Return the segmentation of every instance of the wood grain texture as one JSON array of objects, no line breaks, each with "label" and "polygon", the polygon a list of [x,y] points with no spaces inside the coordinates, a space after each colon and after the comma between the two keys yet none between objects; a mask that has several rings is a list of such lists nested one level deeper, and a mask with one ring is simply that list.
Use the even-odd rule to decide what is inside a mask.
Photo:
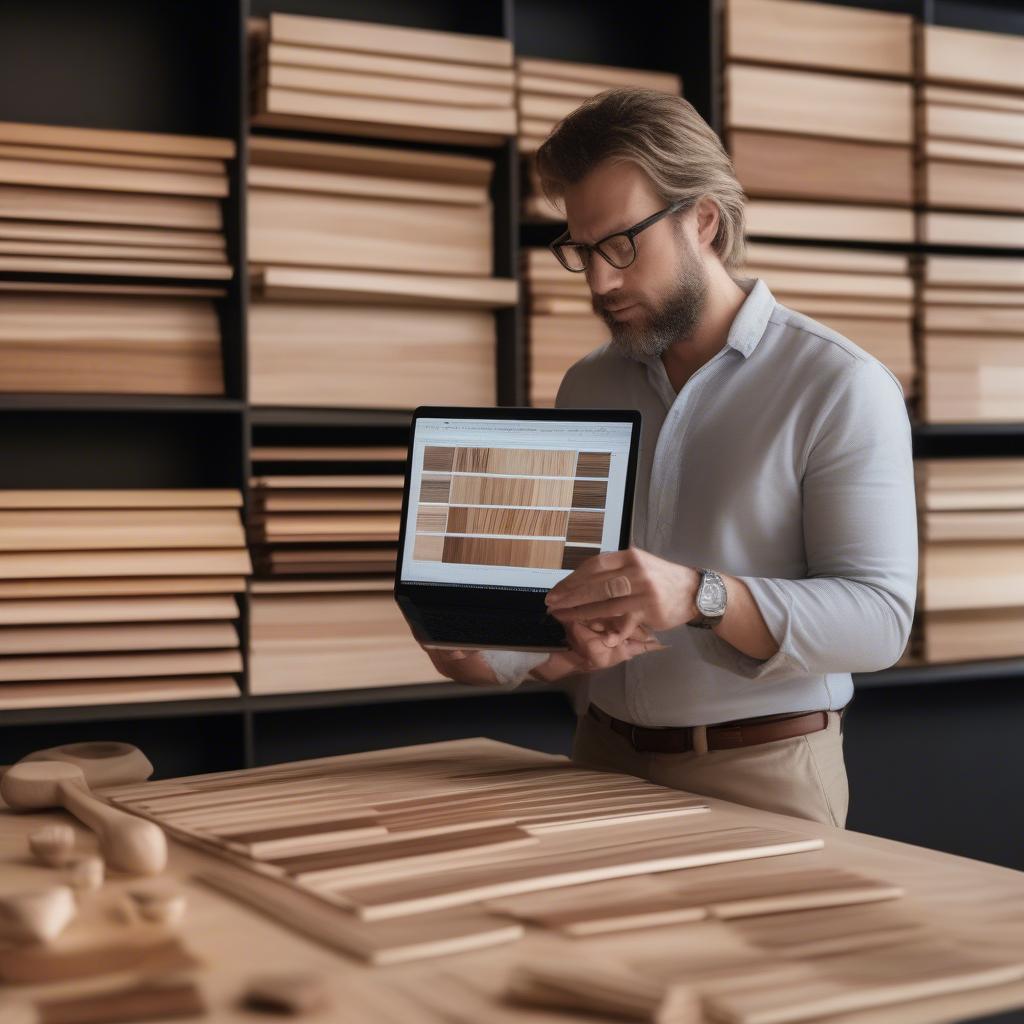
[{"label": "wood grain texture", "polygon": [[600,509],[604,507],[606,498],[607,486],[606,481],[578,479],[574,482],[571,501],[573,508],[584,509]]},{"label": "wood grain texture", "polygon": [[407,80],[386,74],[294,67],[272,61],[258,69],[259,83],[275,87],[336,95],[361,96],[383,99],[394,99],[425,103],[449,104],[474,108],[511,108],[515,102],[512,87],[491,86],[475,83],[467,85],[427,80]]},{"label": "wood grain texture", "polygon": [[201,174],[171,170],[108,167],[87,162],[57,162],[5,156],[0,152],[0,183],[7,184],[62,188],[83,188],[104,191],[174,195],[205,196],[223,198],[228,195],[228,180],[225,173]]},{"label": "wood grain texture", "polygon": [[[430,502],[447,502],[452,491],[453,480],[450,476],[438,477],[430,477],[424,476],[420,485],[420,500]],[[455,481],[457,486],[461,485],[466,478]],[[452,500],[456,500],[453,496]]]},{"label": "wood grain texture", "polygon": [[449,515],[448,506],[435,506],[422,504],[417,507],[416,522],[416,530],[429,533],[444,533]]},{"label": "wood grain texture", "polygon": [[228,594],[207,595],[118,597],[12,599],[8,597],[0,602],[0,626],[109,622],[162,622],[236,619],[239,614],[237,602]]},{"label": "wood grain texture", "polygon": [[455,537],[445,536],[443,562],[483,565],[520,566],[534,568],[561,568],[563,542],[550,540],[522,540],[468,537]]},{"label": "wood grain texture", "polygon": [[333,18],[323,18],[274,13],[269,17],[269,37],[273,42],[412,57],[417,57],[430,52],[432,59],[478,65],[513,66],[512,41],[495,37],[409,28]]},{"label": "wood grain texture", "polygon": [[823,203],[804,203],[780,200],[754,199],[747,204],[746,211],[748,232],[754,236],[784,238],[810,238],[841,242],[854,241],[878,241],[909,244],[915,240],[915,217],[911,211],[897,207]]},{"label": "wood grain texture", "polygon": [[980,86],[1005,90],[1024,91],[1024,43],[1016,36],[933,25],[923,27],[921,46],[922,79],[931,82]]},{"label": "wood grain texture", "polygon": [[128,654],[62,655],[23,657],[19,656],[7,656],[0,660],[0,683],[54,680],[101,679],[193,675],[207,675],[240,672],[242,667],[241,653],[237,650],[212,650],[214,651]]},{"label": "wood grain texture", "polygon": [[580,62],[516,55],[516,69],[520,76],[535,76],[593,83],[600,88],[627,87],[643,88],[676,94],[681,93],[681,83],[678,76],[670,72],[585,63]]},{"label": "wood grain texture", "polygon": [[230,509],[128,510],[71,509],[63,510],[37,510],[28,511],[0,511],[0,551],[37,551],[182,547],[186,548],[244,546],[245,538],[239,512]]},{"label": "wood grain texture", "polygon": [[489,203],[471,205],[436,202],[407,202],[356,196],[332,195],[249,187],[248,255],[251,262],[268,265],[295,265],[378,271],[489,276],[492,272],[492,217]]},{"label": "wood grain texture", "polygon": [[58,598],[146,595],[237,593],[245,590],[246,582],[243,576],[213,576],[206,577],[102,577],[0,580],[0,598],[21,600],[26,599]]},{"label": "wood grain texture", "polygon": [[[428,498],[422,489],[421,496],[426,500],[449,500],[454,505],[502,505],[554,507],[568,509],[572,502],[573,482],[570,478],[562,479],[500,478],[465,475],[452,477],[449,491],[439,487],[429,493],[445,496]],[[434,486],[430,478],[424,477],[421,487]]]},{"label": "wood grain texture", "polygon": [[422,465],[424,472],[449,472],[454,468],[455,448],[449,447],[428,445],[424,447]]},{"label": "wood grain texture", "polygon": [[515,87],[515,72],[510,68],[477,64],[459,64],[450,61],[391,56],[378,53],[364,53],[322,46],[296,45],[271,42],[267,50],[268,62],[297,67],[311,67],[353,72],[361,72],[410,80],[451,82],[511,89]]},{"label": "wood grain texture", "polygon": [[238,646],[238,635],[234,626],[226,622],[210,622],[182,623],[167,623],[66,625],[57,624],[14,626],[6,625],[0,632],[0,655],[53,654],[161,650],[214,649]]},{"label": "wood grain texture", "polygon": [[930,206],[1020,213],[1024,212],[1024,166],[1001,166],[932,160],[926,162],[923,173],[924,201]]},{"label": "wood grain texture", "polygon": [[166,251],[177,248],[189,250],[209,249],[212,255],[223,259],[225,244],[223,236],[215,232],[138,228],[129,226],[52,223],[41,221],[0,220],[0,239],[74,243],[142,248],[151,247]]},{"label": "wood grain texture", "polygon": [[[252,601],[251,686],[254,693],[295,692],[396,685],[436,681],[440,678],[413,637],[390,592],[360,592],[349,593],[255,594]],[[389,651],[386,660],[379,657],[382,649]]]},{"label": "wood grain texture", "polygon": [[0,489],[0,509],[107,509],[232,508],[239,509],[243,506],[241,491],[230,489],[172,489],[168,488],[136,489],[98,489],[85,488],[74,490],[50,489]]},{"label": "wood grain texture", "polygon": [[[532,537],[565,537],[569,519],[569,512],[531,509],[471,508],[455,506],[450,508],[446,517],[446,529],[449,534],[487,534]],[[426,529],[417,519],[417,529]]]},{"label": "wood grain texture", "polygon": [[39,188],[5,185],[0,187],[0,217],[18,220],[173,228],[191,231],[220,231],[223,227],[221,207],[216,199],[172,196],[135,195],[126,193],[109,194],[73,189]]},{"label": "wood grain texture", "polygon": [[568,515],[568,526],[566,534],[567,541],[600,544],[603,532],[604,522],[604,512],[588,512],[574,511]]},{"label": "wood grain texture", "polygon": [[1024,217],[1016,216],[926,211],[920,215],[922,242],[933,245],[975,245],[990,248],[1024,248]]},{"label": "wood grain texture", "polygon": [[[433,132],[438,141],[463,139],[496,145],[504,138],[515,134],[517,122],[515,108],[457,107],[450,104],[431,104],[402,100],[336,95],[276,87],[269,87],[258,95],[258,107],[253,116],[253,123],[279,126],[290,121],[296,128],[319,122],[326,128],[331,125],[361,128],[352,134],[360,134],[371,128],[389,128],[394,134],[414,141],[418,138],[429,138]],[[344,129],[336,134],[349,134]]]},{"label": "wood grain texture", "polygon": [[457,307],[471,309],[489,309],[515,306],[517,301],[517,283],[514,279],[402,273],[396,272],[380,273],[352,270],[312,270],[289,267],[267,267],[252,274],[257,289],[267,298],[307,300],[311,301],[403,304],[424,307]]},{"label": "wood grain texture", "polygon": [[573,451],[556,451],[507,448],[485,448],[457,447],[455,454],[453,472],[556,477],[573,476],[577,453]]},{"label": "wood grain texture", "polygon": [[745,130],[734,130],[729,133],[728,142],[737,176],[747,195],[754,197],[823,200],[909,205],[913,200],[913,150],[911,146],[898,146]]},{"label": "wood grain texture", "polygon": [[847,71],[909,78],[913,72],[913,19],[908,15],[847,8],[818,3],[796,2],[792,0],[729,0],[725,7],[725,54],[727,59],[811,67],[834,71]]},{"label": "wood grain texture", "polygon": [[332,172],[315,169],[273,166],[251,165],[247,176],[250,188],[258,189],[302,192],[306,193],[425,203],[458,204],[474,207],[486,206],[489,194],[484,186],[457,184],[412,178]]},{"label": "wood grain texture", "polygon": [[161,154],[179,157],[198,157],[212,159],[231,159],[236,155],[233,140],[210,137],[83,128],[15,122],[2,122],[0,126],[0,142],[23,145],[76,148],[116,152]]},{"label": "wood grain texture", "polygon": [[76,577],[153,576],[173,574],[183,576],[219,576],[250,573],[252,567],[246,549],[214,548],[192,549],[148,549],[63,552],[0,552],[0,579],[67,579]]},{"label": "wood grain texture", "polygon": [[[249,307],[250,400],[256,404],[412,408],[427,402],[490,405],[495,401],[495,320],[488,311],[396,308],[383,304],[361,305],[294,302],[269,302],[254,300]],[[390,353],[388,359],[381,359],[382,350]]]},{"label": "wood grain texture", "polygon": [[725,67],[726,128],[750,129],[909,145],[914,142],[912,92],[909,84],[837,75],[732,64]]}]

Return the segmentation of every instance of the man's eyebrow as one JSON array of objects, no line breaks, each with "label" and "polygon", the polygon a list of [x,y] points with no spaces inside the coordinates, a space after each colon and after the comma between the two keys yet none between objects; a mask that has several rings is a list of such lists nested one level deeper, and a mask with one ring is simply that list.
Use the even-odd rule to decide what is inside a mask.
[{"label": "man's eyebrow", "polygon": [[582,239],[573,237],[570,231],[570,236],[569,241],[578,242],[582,244],[593,244],[614,234],[625,232],[632,225],[627,225],[622,227],[617,227],[597,235],[593,242],[588,242]]}]

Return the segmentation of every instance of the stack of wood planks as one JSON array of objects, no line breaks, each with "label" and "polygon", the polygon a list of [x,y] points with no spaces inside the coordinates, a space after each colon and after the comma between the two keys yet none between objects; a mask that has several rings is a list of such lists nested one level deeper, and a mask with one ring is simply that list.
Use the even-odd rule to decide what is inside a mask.
[{"label": "stack of wood planks", "polygon": [[782,245],[752,241],[747,247],[746,263],[738,274],[763,279],[779,302],[834,329],[882,361],[901,381],[906,399],[913,398],[916,390],[916,372],[913,340],[914,284],[907,255],[819,246]]},{"label": "stack of wood planks", "polygon": [[292,692],[434,682],[440,678],[418,644],[414,641],[392,595],[404,475],[405,447],[389,445],[293,445],[259,444],[251,452],[258,473],[253,478],[250,536],[259,577],[252,584],[250,688],[253,693]]},{"label": "stack of wood planks", "polygon": [[919,460],[917,464],[921,546],[919,617],[924,661],[940,662],[1023,656],[1024,652],[1024,458],[952,458]]},{"label": "stack of wood planks", "polygon": [[62,284],[53,283],[1,282],[0,287],[0,391],[58,393],[68,392],[197,395],[222,396],[225,392],[220,324],[214,299],[223,293],[211,288]]},{"label": "stack of wood planks", "polygon": [[608,90],[620,88],[642,88],[678,95],[682,92],[682,83],[678,75],[667,72],[589,64],[569,61],[520,56],[516,60],[516,90],[519,119],[518,151],[526,157],[524,164],[526,188],[522,203],[522,217],[529,221],[558,221],[564,219],[564,209],[549,202],[541,189],[533,156],[561,119],[588,99]]},{"label": "stack of wood planks", "polygon": [[8,490],[0,493],[0,709],[210,698],[237,695],[242,661],[235,621],[240,613],[234,594],[243,591],[251,567],[240,516],[241,493],[229,490]]},{"label": "stack of wood planks", "polygon": [[748,233],[761,237],[909,243],[914,241],[914,118],[912,86],[913,19],[909,16],[794,0],[728,0],[725,19],[724,120],[726,142],[740,181],[749,197]]},{"label": "stack of wood planks", "polygon": [[1024,72],[1024,39],[1010,35],[927,25],[922,29],[919,154],[921,165],[921,198],[926,210],[922,215],[922,241],[938,245],[976,245],[991,248],[1024,246]]},{"label": "stack of wood planks", "polygon": [[248,251],[255,291],[249,314],[251,400],[262,405],[410,408],[429,402],[488,405],[495,401],[495,310],[517,304],[517,281],[493,277],[493,208],[490,196],[493,161],[461,155],[256,136],[250,139]]},{"label": "stack of wood planks", "polygon": [[1021,421],[1024,413],[1024,260],[1000,257],[925,255],[921,305],[922,419],[927,422],[974,422]]},{"label": "stack of wood planks", "polygon": [[225,255],[221,201],[230,191],[225,161],[235,158],[235,143],[227,139],[0,122],[0,270],[33,273],[214,280],[230,280],[233,271]]},{"label": "stack of wood planks", "polygon": [[584,275],[566,271],[547,247],[530,247],[521,251],[522,276],[527,302],[526,338],[529,399],[532,406],[553,406],[558,389],[565,372],[578,360],[608,340],[608,329],[593,311],[590,290]]},{"label": "stack of wood planks", "polygon": [[634,911],[673,913],[676,923],[881,900],[899,897],[900,889],[846,873],[823,873],[800,881],[778,875],[759,884],[754,863],[712,888],[688,884],[687,871],[706,865],[749,862],[822,848],[823,841],[780,830],[716,824],[702,799],[627,776],[577,768],[565,758],[518,750],[489,740],[476,739],[334,757],[288,765],[107,789],[102,795],[118,805],[159,822],[176,836],[230,862],[204,872],[208,883],[351,955],[381,965],[513,941],[523,934],[523,921],[563,931],[568,918],[601,918],[604,930],[637,929],[666,921],[629,919],[627,904],[635,899]]},{"label": "stack of wood planks", "polygon": [[419,29],[332,18],[303,16],[276,12],[265,19],[249,20],[253,122],[258,125],[314,132],[497,147],[516,133],[512,41],[496,37]]},{"label": "stack of wood planks", "polygon": [[45,283],[22,278],[0,282],[0,390],[11,392],[70,392],[217,395],[224,393],[220,327],[215,302],[234,273],[226,252],[221,202],[230,192],[226,162],[235,157],[235,143],[227,139],[76,128],[22,123],[0,123],[0,272],[49,275]]}]

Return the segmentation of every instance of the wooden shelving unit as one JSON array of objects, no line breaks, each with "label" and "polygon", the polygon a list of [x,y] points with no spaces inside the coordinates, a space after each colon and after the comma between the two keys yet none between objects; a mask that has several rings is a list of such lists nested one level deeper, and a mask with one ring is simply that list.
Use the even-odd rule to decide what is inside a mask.
[{"label": "wooden shelving unit", "polygon": [[[218,308],[223,337],[225,395],[215,398],[42,394],[0,394],[0,430],[4,439],[0,487],[227,487],[241,489],[249,512],[250,447],[270,439],[315,437],[319,443],[399,442],[409,426],[408,412],[382,409],[254,407],[249,403],[246,328],[249,287],[245,241],[248,117],[247,18],[277,11],[498,36],[511,40],[517,54],[674,72],[682,77],[685,94],[716,129],[721,129],[722,0],[699,0],[667,9],[646,0],[626,19],[567,0],[492,0],[466,5],[437,0],[186,0],[145,4],[116,0],[36,5],[20,0],[0,10],[0,120],[224,137],[236,143],[238,157],[230,166],[230,194],[224,205],[228,255],[236,271]],[[573,718],[562,695],[527,687],[514,694],[491,694],[446,684],[259,696],[249,694],[245,662],[240,698],[0,712],[0,740],[7,760],[61,740],[112,733],[144,744],[162,776],[269,762],[288,756],[311,756],[328,742],[322,729],[337,727],[337,744],[324,753],[401,742],[403,737],[482,733],[566,750]],[[502,278],[518,276],[520,247],[544,245],[559,232],[557,226],[520,220],[520,163],[514,138],[485,152],[494,161],[494,274]],[[900,669],[855,678],[858,690],[873,695],[943,682],[927,699],[942,702],[970,687],[1024,680],[1024,659]],[[831,0],[848,5],[910,14],[923,23],[1024,34],[1024,10],[1016,0]],[[1024,454],[1024,423],[920,424],[914,430],[915,455],[940,457]],[[497,312],[496,389],[500,405],[525,402],[527,370],[522,305]],[[868,744],[873,712],[853,710],[853,744]],[[244,659],[248,652],[249,600],[243,595],[239,624]],[[480,154],[480,148],[398,142],[399,146]],[[908,251],[985,254],[984,250],[912,245]],[[859,818],[855,800],[853,825],[885,832],[888,823]],[[855,777],[867,759],[854,756],[851,774]],[[320,736],[302,749],[300,736]],[[1001,248],[992,254],[1024,256]]]}]

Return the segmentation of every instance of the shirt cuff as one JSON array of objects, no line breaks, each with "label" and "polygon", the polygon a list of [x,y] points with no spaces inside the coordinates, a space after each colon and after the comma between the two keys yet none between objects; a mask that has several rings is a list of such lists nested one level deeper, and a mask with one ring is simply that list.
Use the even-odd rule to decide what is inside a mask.
[{"label": "shirt cuff", "polygon": [[735,577],[747,586],[772,636],[780,648],[773,656],[764,660],[758,660],[742,652],[710,630],[702,630],[704,651],[709,660],[745,678],[756,680],[771,679],[806,674],[806,670],[795,649],[792,631],[792,611],[789,597],[784,586],[774,579],[758,577]]},{"label": "shirt cuff", "polygon": [[511,689],[518,686],[528,678],[530,671],[548,659],[548,654],[535,652],[492,650],[485,650],[480,653],[492,670],[502,688]]}]

